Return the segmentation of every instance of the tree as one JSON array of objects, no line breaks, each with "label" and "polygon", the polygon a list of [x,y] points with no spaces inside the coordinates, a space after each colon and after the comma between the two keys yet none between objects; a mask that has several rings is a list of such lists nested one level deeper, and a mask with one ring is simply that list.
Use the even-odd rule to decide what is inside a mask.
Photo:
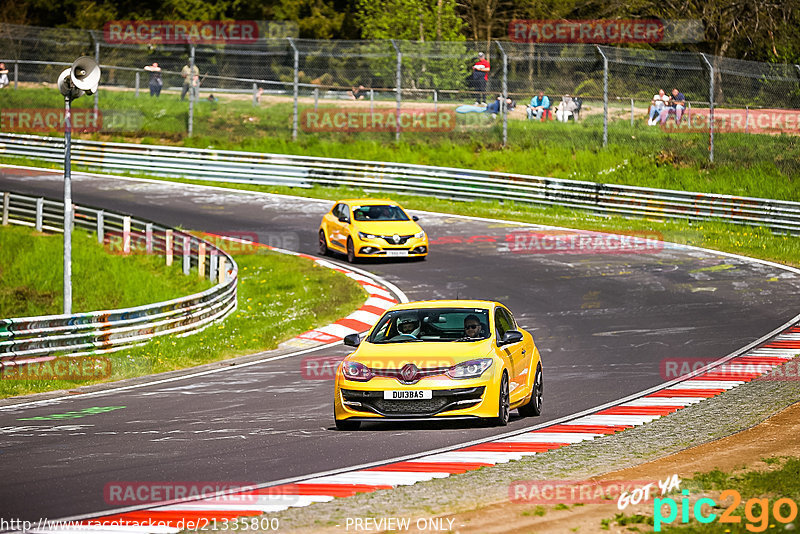
[{"label": "tree", "polygon": [[456,0],[389,0],[383,3],[372,0],[359,0],[356,18],[361,27],[362,37],[366,39],[394,39],[418,41],[422,42],[430,40],[443,41],[463,41],[465,38],[462,32],[463,22],[456,12]]}]

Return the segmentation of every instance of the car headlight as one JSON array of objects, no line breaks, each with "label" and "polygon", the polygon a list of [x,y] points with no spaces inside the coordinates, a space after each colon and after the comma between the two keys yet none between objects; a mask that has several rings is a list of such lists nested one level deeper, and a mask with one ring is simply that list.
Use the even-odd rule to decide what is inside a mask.
[{"label": "car headlight", "polygon": [[492,364],[493,361],[490,357],[463,362],[453,366],[445,373],[450,379],[467,379],[480,377]]},{"label": "car headlight", "polygon": [[421,231],[417,233],[412,236],[417,239],[424,239],[425,237],[425,232],[423,231]]},{"label": "car headlight", "polygon": [[343,363],[342,371],[345,377],[350,380],[361,381],[369,381],[374,375],[368,367],[358,362],[347,361]]},{"label": "car headlight", "polygon": [[359,238],[363,240],[370,239],[376,239],[377,237],[376,235],[364,233],[359,231],[358,234]]}]

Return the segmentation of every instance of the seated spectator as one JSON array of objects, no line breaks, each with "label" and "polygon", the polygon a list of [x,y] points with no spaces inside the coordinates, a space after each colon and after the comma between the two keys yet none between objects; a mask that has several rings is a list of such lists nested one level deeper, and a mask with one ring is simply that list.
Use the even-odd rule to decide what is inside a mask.
[{"label": "seated spectator", "polygon": [[685,110],[686,102],[685,96],[676,87],[672,91],[672,95],[668,102],[668,106],[661,111],[660,117],[660,121],[662,125],[666,124],[669,115],[674,113],[675,115],[676,124],[680,124],[683,112]]},{"label": "seated spectator", "polygon": [[[502,100],[502,96],[498,96],[495,100],[487,105],[485,112],[494,115],[496,115],[502,112],[501,106]],[[516,106],[515,102],[511,98],[507,98],[505,102],[507,111],[513,110]]]},{"label": "seated spectator", "polygon": [[353,100],[358,100],[364,98],[369,95],[369,91],[363,85],[359,85],[358,88],[352,87],[352,89],[349,93]]},{"label": "seated spectator", "polygon": [[659,89],[659,93],[654,95],[651,104],[648,122],[648,125],[652,126],[658,124],[660,115],[661,113],[668,104],[670,99],[665,93],[663,89]]},{"label": "seated spectator", "polygon": [[549,97],[545,96],[543,91],[539,91],[538,96],[532,98],[528,107],[527,105],[527,117],[529,120],[535,118],[541,120],[544,114],[549,112],[551,105]]},{"label": "seated spectator", "polygon": [[568,94],[567,94],[562,97],[561,101],[556,108],[556,118],[561,122],[566,123],[570,117],[572,117],[578,106],[575,100]]},{"label": "seated spectator", "polygon": [[7,87],[9,84],[8,71],[4,63],[0,63],[0,89]]}]

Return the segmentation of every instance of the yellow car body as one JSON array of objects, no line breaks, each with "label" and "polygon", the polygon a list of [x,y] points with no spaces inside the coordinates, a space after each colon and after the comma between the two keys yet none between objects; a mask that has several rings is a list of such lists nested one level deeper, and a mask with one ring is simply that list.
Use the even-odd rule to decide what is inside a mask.
[{"label": "yellow car body", "polygon": [[[354,334],[345,338],[345,345],[358,347],[338,365],[335,381],[334,414],[337,429],[356,430],[362,421],[474,418],[491,420],[498,425],[508,424],[508,411],[517,408],[522,416],[541,414],[542,380],[541,356],[530,333],[519,328],[509,310],[499,302],[476,300],[437,300],[398,304],[387,311],[363,339]],[[464,324],[480,322],[481,337],[473,338],[465,335]]]},{"label": "yellow car body", "polygon": [[318,231],[319,253],[324,256],[330,250],[346,254],[351,263],[360,258],[375,257],[409,257],[423,259],[427,256],[429,247],[427,235],[417,223],[417,218],[409,216],[399,204],[390,200],[380,199],[349,199],[336,202],[332,209],[324,215]]}]

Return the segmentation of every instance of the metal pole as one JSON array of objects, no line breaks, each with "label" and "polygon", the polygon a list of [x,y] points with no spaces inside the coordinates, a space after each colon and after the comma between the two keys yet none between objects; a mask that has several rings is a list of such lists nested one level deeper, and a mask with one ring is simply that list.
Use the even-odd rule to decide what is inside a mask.
[{"label": "metal pole", "polygon": [[630,100],[631,107],[630,105],[630,124],[633,128],[634,124],[634,100],[632,97]]},{"label": "metal pole", "polygon": [[294,62],[293,93],[293,113],[292,136],[293,141],[297,139],[298,119],[298,111],[299,67],[299,52],[293,40],[290,36],[288,40],[293,50]]},{"label": "metal pole", "polygon": [[65,99],[65,153],[64,176],[64,216],[63,247],[64,251],[63,258],[63,313],[67,315],[72,313],[71,261],[71,237],[72,215],[71,178],[71,124],[70,107],[71,101],[68,95]]},{"label": "metal pole", "polygon": [[140,73],[136,71],[135,76],[135,97],[137,98],[139,97],[140,85]]},{"label": "metal pole", "polygon": [[744,133],[748,133],[749,113],[749,105],[746,105],[745,124],[745,128]]},{"label": "metal pole", "polygon": [[316,113],[318,109],[319,93],[319,88],[314,88],[314,110]]},{"label": "metal pole", "polygon": [[436,113],[438,113],[438,92],[435,88],[433,91],[434,111]]},{"label": "metal pole", "polygon": [[104,211],[100,209],[97,213],[96,225],[97,239],[99,244],[104,244]]},{"label": "metal pole", "polygon": [[599,46],[595,46],[603,59],[603,137],[603,147],[607,147],[608,141],[608,59]]},{"label": "metal pole", "polygon": [[709,139],[709,161],[713,163],[714,161],[714,71],[713,67],[706,57],[706,55],[701,53],[700,55],[706,64],[709,70]]},{"label": "metal pole", "polygon": [[501,108],[503,113],[502,130],[502,146],[506,148],[508,137],[508,112],[506,104],[507,94],[507,83],[508,61],[507,55],[504,50],[499,40],[495,42],[503,57],[503,71],[501,97]]},{"label": "metal pole", "polygon": [[374,90],[372,89],[371,88],[369,92],[370,96],[370,114],[372,114],[374,110]]},{"label": "metal pole", "polygon": [[14,89],[16,90],[18,86],[18,63],[19,62],[15,61],[14,66]]},{"label": "metal pole", "polygon": [[396,51],[397,58],[396,77],[396,99],[397,103],[396,112],[396,141],[400,141],[400,117],[402,96],[401,95],[402,88],[401,90],[402,81],[401,77],[402,69],[402,54],[394,39],[392,39],[391,42]]},{"label": "metal pole", "polygon": [[8,225],[9,214],[10,193],[8,192],[3,192],[2,222],[3,227]]},{"label": "metal pole", "polygon": [[192,73],[194,69],[195,63],[195,46],[191,45],[190,49],[189,74],[189,80],[190,84],[189,93],[189,104],[188,127],[188,136],[192,136],[193,132],[193,122],[194,104],[194,100],[192,96],[193,90],[193,77]]},{"label": "metal pole", "polygon": [[[99,105],[99,91],[95,91],[94,94],[93,115],[94,115],[95,124],[97,124]],[[93,31],[92,36],[95,42],[95,60],[98,65],[100,65],[100,44],[99,40],[95,38]]]},{"label": "metal pole", "polygon": [[254,107],[257,106],[258,102],[257,89],[257,83],[253,83],[252,103]]}]

